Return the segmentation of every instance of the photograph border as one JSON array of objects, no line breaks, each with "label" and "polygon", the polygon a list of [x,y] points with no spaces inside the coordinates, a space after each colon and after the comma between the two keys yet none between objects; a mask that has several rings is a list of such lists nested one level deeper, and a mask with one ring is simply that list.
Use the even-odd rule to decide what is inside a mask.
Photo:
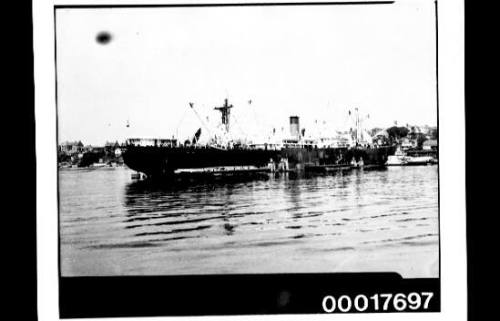
[{"label": "photograph border", "polygon": [[[427,311],[412,311],[412,313],[441,312],[441,241],[440,164],[438,164],[438,278],[402,278],[398,273],[280,273],[181,275],[148,276],[64,277],[61,272],[61,255],[59,173],[57,168],[57,214],[58,249],[59,310],[61,318],[131,317],[154,316],[187,316],[277,314],[301,314],[322,313],[320,301],[325,294],[352,295],[370,292],[406,292],[423,291],[434,292],[437,298]],[[390,5],[397,1],[336,1],[332,2],[263,2],[156,4],[77,4],[65,5],[57,4],[53,6],[56,121],[56,149],[59,142],[57,63],[56,10],[61,9],[141,8],[239,7],[272,6],[321,6],[344,5]],[[435,14],[435,59],[437,126],[439,131],[439,125],[438,2],[434,0]],[[235,284],[240,287],[236,295],[234,291],[215,299],[212,288]],[[140,298],[146,290],[156,294],[168,287],[170,291],[174,283],[175,293],[169,294],[162,293],[161,299],[157,300],[149,296]],[[352,311],[348,313],[369,313],[400,312],[393,309],[386,311],[375,311],[368,309],[363,312]],[[203,297],[203,303],[196,301],[198,305],[193,305],[193,293]],[[137,297],[125,297],[131,292],[139,293]],[[253,295],[260,292],[260,300]],[[176,303],[165,306],[166,301]]]}]

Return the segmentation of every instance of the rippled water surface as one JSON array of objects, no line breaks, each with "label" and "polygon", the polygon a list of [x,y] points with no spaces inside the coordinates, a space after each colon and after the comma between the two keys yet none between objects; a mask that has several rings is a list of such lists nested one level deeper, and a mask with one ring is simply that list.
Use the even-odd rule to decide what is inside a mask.
[{"label": "rippled water surface", "polygon": [[248,273],[396,271],[405,277],[438,277],[438,166],[417,166],[412,167],[393,167],[382,170],[355,170],[326,175],[303,177],[280,176],[248,181],[153,185],[144,181],[132,181],[130,177],[132,172],[125,168],[77,169],[62,169],[59,173],[61,272],[63,276],[90,275],[140,275]]}]

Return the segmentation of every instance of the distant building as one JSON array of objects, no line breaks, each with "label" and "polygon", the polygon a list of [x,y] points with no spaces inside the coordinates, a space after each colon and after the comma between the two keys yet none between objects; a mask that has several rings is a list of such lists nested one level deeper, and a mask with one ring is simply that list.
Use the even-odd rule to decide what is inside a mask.
[{"label": "distant building", "polygon": [[431,129],[432,129],[431,127],[427,125],[424,125],[420,127],[421,133],[427,136],[430,135]]},{"label": "distant building", "polygon": [[105,153],[106,150],[105,147],[94,146],[91,151],[94,153],[98,154],[101,153]]},{"label": "distant building", "polygon": [[438,148],[438,144],[437,140],[427,140],[423,143],[422,148],[422,149],[427,150],[437,150]]},{"label": "distant building", "polygon": [[75,142],[77,141],[73,142],[65,142],[59,145],[59,152],[69,155],[78,154],[82,152],[84,147],[83,143],[81,141]]},{"label": "distant building", "polygon": [[401,140],[401,147],[404,149],[414,148],[417,147],[417,141],[414,139],[410,139],[406,137]]},{"label": "distant building", "polygon": [[116,149],[120,147],[120,144],[117,142],[106,142],[104,148],[107,154],[108,153],[114,153]]}]

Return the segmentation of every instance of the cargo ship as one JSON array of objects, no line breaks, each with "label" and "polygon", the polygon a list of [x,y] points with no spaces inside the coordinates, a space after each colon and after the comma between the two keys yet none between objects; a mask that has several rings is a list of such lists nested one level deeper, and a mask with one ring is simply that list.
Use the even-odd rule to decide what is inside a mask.
[{"label": "cargo ship", "polygon": [[[289,137],[280,141],[249,142],[244,139],[234,139],[230,132],[230,121],[232,105],[225,99],[223,106],[213,108],[220,113],[220,126],[222,130],[222,135],[214,135],[205,143],[199,142],[202,128],[198,129],[191,139],[181,142],[177,138],[165,139],[153,139],[131,138],[126,140],[123,156],[124,163],[131,169],[143,174],[149,178],[165,178],[183,174],[210,173],[248,173],[262,171],[326,171],[338,168],[364,167],[365,168],[385,166],[389,156],[394,153],[394,147],[374,147],[360,144],[356,138],[359,137],[359,128],[354,129],[354,144],[338,144],[323,138],[305,138],[303,129],[301,130],[299,116],[290,116],[289,120],[290,130]],[[190,106],[194,111],[205,129],[210,131],[196,112],[191,102]]]}]

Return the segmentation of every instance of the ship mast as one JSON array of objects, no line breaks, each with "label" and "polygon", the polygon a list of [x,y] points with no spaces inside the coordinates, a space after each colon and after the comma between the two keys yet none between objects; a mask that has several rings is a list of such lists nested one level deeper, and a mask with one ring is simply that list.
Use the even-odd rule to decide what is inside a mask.
[{"label": "ship mast", "polygon": [[224,102],[224,105],[219,107],[214,107],[214,109],[220,111],[221,113],[221,119],[222,123],[225,127],[225,130],[227,134],[229,132],[230,124],[229,119],[230,113],[230,109],[234,107],[233,106],[232,103],[230,106],[228,103],[228,99],[226,98]]},{"label": "ship mast", "polygon": [[369,118],[369,114],[364,117],[360,117],[359,110],[356,106],[354,116],[355,129],[354,127],[354,138],[356,145],[357,146],[360,142],[364,142],[364,138],[363,137],[368,135],[369,138],[369,134],[367,134],[362,124],[365,120]]},{"label": "ship mast", "polygon": [[356,132],[355,130],[356,136],[356,145],[357,147],[360,141],[361,130],[360,125],[359,111],[357,107],[355,108],[356,126]]}]

